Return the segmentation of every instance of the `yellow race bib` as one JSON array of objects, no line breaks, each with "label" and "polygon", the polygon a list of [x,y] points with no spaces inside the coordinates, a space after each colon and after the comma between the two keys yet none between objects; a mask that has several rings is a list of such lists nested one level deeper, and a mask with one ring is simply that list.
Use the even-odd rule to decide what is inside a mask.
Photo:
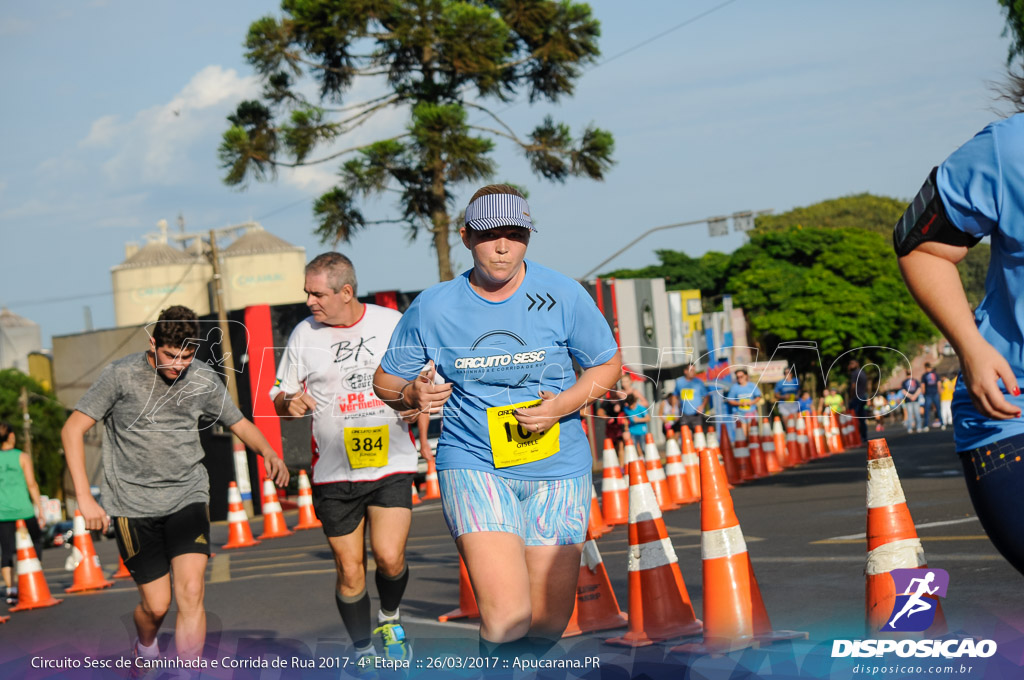
[{"label": "yellow race bib", "polygon": [[682,389],[680,392],[680,396],[683,401],[692,401],[694,398],[694,389]]},{"label": "yellow race bib", "polygon": [[542,433],[526,432],[515,418],[513,414],[516,409],[532,407],[541,404],[540,399],[507,406],[492,407],[487,409],[487,417],[489,436],[495,468],[504,468],[533,462],[547,458],[559,451],[559,423],[555,422],[550,429]]},{"label": "yellow race bib", "polygon": [[352,469],[372,467],[384,467],[388,463],[389,429],[388,424],[374,427],[344,427],[344,440],[346,452]]}]

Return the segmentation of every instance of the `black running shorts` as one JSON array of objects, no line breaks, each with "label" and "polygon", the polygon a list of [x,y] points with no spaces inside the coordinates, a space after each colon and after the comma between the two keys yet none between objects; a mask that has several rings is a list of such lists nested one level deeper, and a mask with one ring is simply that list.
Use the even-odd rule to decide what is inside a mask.
[{"label": "black running shorts", "polygon": [[361,482],[338,482],[313,485],[313,503],[315,512],[322,525],[325,536],[332,537],[348,535],[357,528],[365,515],[367,506],[403,508],[411,509],[413,474],[402,473],[390,475],[380,480]]},{"label": "black running shorts", "polygon": [[193,503],[168,516],[135,518],[113,517],[117,543],[121,557],[136,583],[142,585],[156,580],[169,573],[171,560],[179,555],[195,553],[210,556],[210,522],[208,505],[204,503]]}]

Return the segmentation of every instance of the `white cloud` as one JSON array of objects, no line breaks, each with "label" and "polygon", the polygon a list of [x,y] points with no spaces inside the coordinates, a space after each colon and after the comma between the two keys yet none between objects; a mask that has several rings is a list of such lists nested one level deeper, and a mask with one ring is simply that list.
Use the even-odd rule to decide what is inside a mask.
[{"label": "white cloud", "polygon": [[79,142],[79,147],[100,146],[105,146],[112,142],[118,131],[118,116],[114,115],[108,115],[100,118],[93,122],[87,137]]},{"label": "white cloud", "polygon": [[169,185],[191,182],[198,164],[213,167],[218,137],[226,126],[225,117],[239,101],[258,95],[259,86],[255,77],[242,77],[233,69],[225,69],[216,64],[202,69],[175,95],[166,103],[140,111],[126,122],[119,122],[118,116],[106,115],[94,121],[87,136],[79,142],[79,147],[109,147],[113,155],[98,160],[110,182],[115,185],[145,183]]}]

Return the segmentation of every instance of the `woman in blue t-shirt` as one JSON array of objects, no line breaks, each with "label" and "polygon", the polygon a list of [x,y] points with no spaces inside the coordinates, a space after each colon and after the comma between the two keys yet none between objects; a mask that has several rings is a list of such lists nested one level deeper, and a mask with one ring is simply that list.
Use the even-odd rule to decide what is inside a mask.
[{"label": "woman in blue t-shirt", "polygon": [[[375,393],[395,409],[443,413],[443,427],[435,455],[445,519],[467,567],[481,615],[480,652],[485,657],[543,653],[560,638],[574,608],[581,552],[587,528],[592,487],[590,446],[581,426],[579,410],[608,391],[620,377],[621,359],[609,326],[586,291],[576,281],[524,258],[534,227],[525,197],[512,187],[492,184],[477,191],[467,207],[460,237],[473,256],[473,269],[421,293],[403,315],[375,377]],[[573,361],[584,370],[577,379]]]},{"label": "woman in blue t-shirt", "polygon": [[[1018,114],[989,125],[945,160],[931,175],[916,200],[897,225],[894,236],[899,263],[910,292],[956,350],[963,371],[953,394],[954,436],[971,499],[980,520],[995,547],[1024,574],[1024,495],[1019,492],[1024,486],[1024,424],[1019,383],[1024,377],[1024,307],[1024,270],[1022,266],[1024,226],[1024,115]],[[987,235],[991,238],[991,254],[985,296],[973,313],[969,304],[956,268],[971,246]]]}]

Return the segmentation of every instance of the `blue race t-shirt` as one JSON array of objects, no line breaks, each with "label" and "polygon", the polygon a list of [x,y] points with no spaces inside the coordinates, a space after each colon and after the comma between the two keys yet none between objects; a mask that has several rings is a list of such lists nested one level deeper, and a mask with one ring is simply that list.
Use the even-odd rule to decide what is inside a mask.
[{"label": "blue race t-shirt", "polygon": [[429,359],[434,361],[440,376],[454,387],[443,411],[442,431],[438,442],[436,459],[437,469],[476,469],[515,479],[566,479],[590,472],[592,463],[590,448],[577,411],[560,419],[557,436],[557,452],[535,461],[495,468],[495,456],[508,458],[517,448],[528,451],[531,441],[517,427],[508,407],[538,400],[540,389],[560,394],[576,383],[572,359],[585,369],[608,362],[618,349],[608,324],[585,289],[569,277],[527,260],[524,280],[512,296],[500,302],[489,301],[477,294],[469,283],[469,270],[452,281],[440,283],[422,292],[407,309],[394,332],[381,364],[383,371],[411,381]]},{"label": "blue race t-shirt", "polygon": [[676,392],[680,398],[681,404],[682,414],[687,416],[701,414],[700,407],[708,391],[707,387],[703,380],[696,377],[690,380],[683,379],[677,380]]},{"label": "blue race t-shirt", "polygon": [[762,395],[756,384],[749,382],[744,385],[734,383],[730,388],[726,396],[729,400],[740,400],[740,406],[730,406],[730,412],[741,415],[752,415],[757,413],[757,409],[753,402]]},{"label": "blue race t-shirt", "polygon": [[[1024,117],[1019,114],[988,126],[956,151],[938,167],[937,189],[950,220],[957,228],[975,237],[991,236],[991,257],[986,280],[986,295],[975,310],[975,322],[981,335],[1007,360],[1019,383],[1024,381],[1024,309],[1018,303],[1024,296],[1024,272],[1020,265],[1024,234]],[[970,399],[963,380],[958,380],[953,397],[954,435],[958,450],[965,450],[1024,433],[1024,419],[992,420],[978,413]],[[1019,408],[1024,408],[1024,398],[1010,395],[1000,381],[999,385],[1006,399]]]},{"label": "blue race t-shirt", "polygon": [[799,381],[795,375],[785,376],[783,380],[776,384],[774,392],[778,396],[784,399],[786,399],[791,396],[795,398],[799,394],[800,388]]},{"label": "blue race t-shirt", "polygon": [[938,395],[939,383],[938,375],[933,371],[928,371],[922,376],[922,380],[924,387],[924,395]]},{"label": "blue race t-shirt", "polygon": [[634,422],[633,418],[637,416],[641,418],[645,416],[649,408],[637,403],[633,407],[625,406],[623,408],[629,422],[629,429],[631,437],[635,440],[638,440],[638,445],[642,445],[644,437],[648,432],[648,421],[638,422]]}]

